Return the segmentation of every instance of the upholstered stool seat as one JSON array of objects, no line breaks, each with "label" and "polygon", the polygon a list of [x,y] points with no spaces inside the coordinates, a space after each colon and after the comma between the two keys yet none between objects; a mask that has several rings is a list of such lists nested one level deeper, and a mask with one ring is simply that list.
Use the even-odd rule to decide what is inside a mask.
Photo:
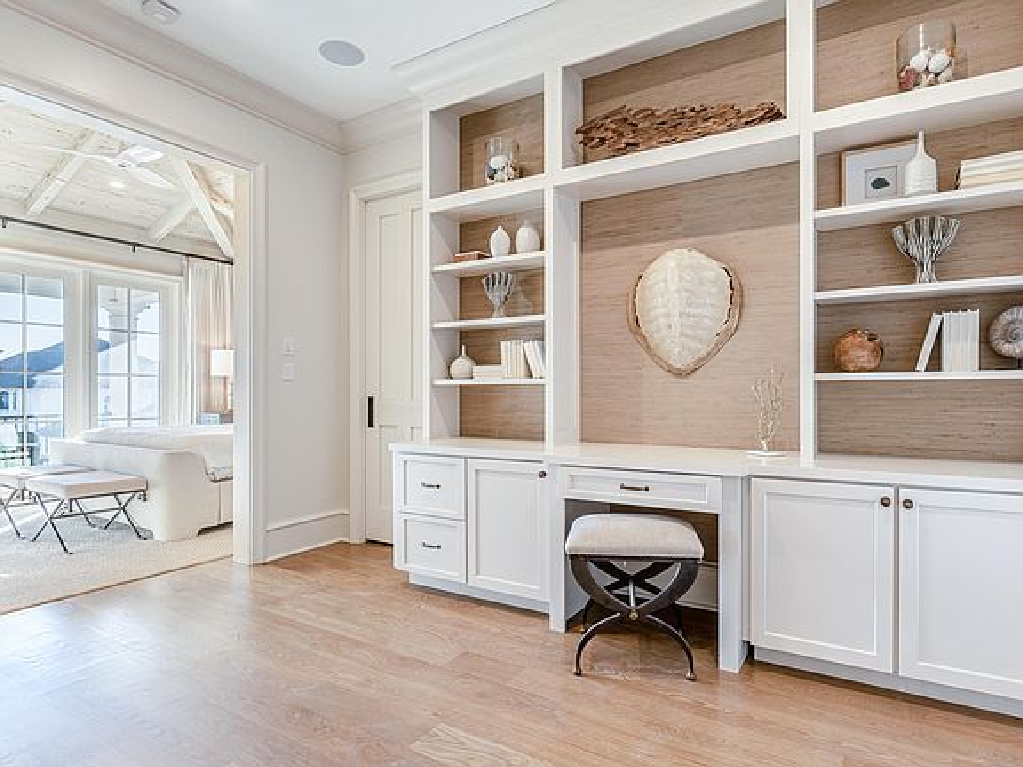
[{"label": "upholstered stool seat", "polygon": [[[611,615],[586,628],[577,646],[574,674],[581,675],[581,653],[595,635],[617,624],[629,622],[645,623],[667,634],[680,644],[687,657],[689,668],[686,679],[696,679],[692,649],[681,631],[660,619],[655,613],[666,608],[677,609],[676,600],[691,588],[696,579],[704,553],[704,548],[693,526],[682,519],[664,515],[642,514],[595,514],[580,517],[572,524],[565,546],[573,574],[590,598],[586,611],[587,616],[592,603],[599,604],[611,611]],[[649,581],[672,568],[676,569],[669,584],[662,589]],[[635,572],[628,572],[615,562],[646,562],[646,566]],[[611,577],[611,582],[602,584],[595,580],[591,566]]]},{"label": "upholstered stool seat", "polygon": [[26,488],[25,484],[27,480],[44,476],[87,472],[86,468],[70,465],[45,465],[37,466],[0,468],[0,488],[5,489],[0,495],[0,504],[16,536],[20,538],[21,534],[15,522],[10,509],[19,499],[25,505]]}]

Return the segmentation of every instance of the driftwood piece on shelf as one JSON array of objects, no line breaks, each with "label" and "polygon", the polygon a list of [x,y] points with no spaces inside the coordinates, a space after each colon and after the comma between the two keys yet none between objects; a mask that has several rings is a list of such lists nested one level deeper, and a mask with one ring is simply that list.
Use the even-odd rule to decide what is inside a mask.
[{"label": "driftwood piece on shelf", "polygon": [[604,157],[615,156],[677,143],[783,119],[784,115],[779,105],[773,102],[765,102],[743,109],[732,103],[686,105],[659,110],[647,107],[634,108],[623,105],[587,121],[575,131],[585,149]]}]

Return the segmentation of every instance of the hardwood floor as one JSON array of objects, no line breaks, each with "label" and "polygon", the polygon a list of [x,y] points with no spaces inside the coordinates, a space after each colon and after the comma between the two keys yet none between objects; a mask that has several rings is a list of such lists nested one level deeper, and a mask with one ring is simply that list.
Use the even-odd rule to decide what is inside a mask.
[{"label": "hardwood floor", "polygon": [[710,637],[695,633],[700,682],[683,682],[680,657],[670,643],[655,636],[628,634],[597,638],[588,649],[582,679],[571,676],[570,665],[577,635],[550,634],[541,616],[415,589],[390,567],[390,549],[339,545],[251,570],[220,562],[0,617],[0,765],[99,767],[323,767],[327,765],[411,765],[465,767],[613,767],[624,765],[891,767],[959,765],[1023,765],[1023,723],[750,663],[739,676],[713,669]]}]

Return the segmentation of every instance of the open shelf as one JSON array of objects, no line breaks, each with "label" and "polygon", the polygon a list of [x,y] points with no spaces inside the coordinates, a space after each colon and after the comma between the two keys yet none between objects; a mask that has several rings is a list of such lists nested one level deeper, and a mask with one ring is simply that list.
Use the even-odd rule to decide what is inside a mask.
[{"label": "open shelf", "polygon": [[821,231],[833,231],[888,222],[895,222],[918,215],[959,214],[1004,208],[1023,205],[1023,183],[1011,182],[973,188],[831,208],[817,211],[815,215],[816,230]]},{"label": "open shelf", "polygon": [[474,261],[454,262],[435,265],[431,270],[436,274],[450,274],[460,277],[468,277],[484,275],[497,271],[505,271],[510,272],[543,269],[545,265],[545,251],[493,257]]},{"label": "open shelf", "polygon": [[503,215],[522,213],[543,207],[544,193],[546,178],[542,173],[520,179],[471,190],[459,192],[428,200],[426,207],[428,212],[434,214],[442,214],[456,222],[465,222]]},{"label": "open shelf", "polygon": [[522,379],[502,379],[467,379],[463,380],[445,379],[437,379],[433,382],[435,386],[442,387],[483,386],[500,386],[545,385],[546,379],[536,379],[532,378]]},{"label": "open shelf", "polygon": [[546,319],[546,315],[523,315],[525,316],[457,320],[434,323],[432,327],[436,330],[456,330],[460,331],[510,328],[543,325]]},{"label": "open shelf", "polygon": [[892,285],[824,291],[820,291],[815,294],[815,299],[818,304],[862,303],[875,301],[906,300],[934,297],[1023,291],[1023,276],[1011,276],[952,280],[933,283]]},{"label": "open shelf", "polygon": [[822,154],[853,146],[873,144],[914,135],[921,130],[928,132],[950,130],[1019,116],[1023,111],[1023,66],[973,77],[935,87],[925,88],[834,108],[814,115],[814,128],[817,154]]},{"label": "open shelf", "polygon": [[984,370],[968,372],[945,372],[941,371],[925,372],[883,372],[861,373],[816,373],[816,380],[821,382],[852,381],[983,381],[1010,380],[1023,380],[1023,370]]},{"label": "open shelf", "polygon": [[772,123],[701,138],[686,142],[563,169],[556,178],[554,186],[582,201],[600,199],[629,193],[794,162],[798,159],[798,133],[794,122],[787,119]]}]

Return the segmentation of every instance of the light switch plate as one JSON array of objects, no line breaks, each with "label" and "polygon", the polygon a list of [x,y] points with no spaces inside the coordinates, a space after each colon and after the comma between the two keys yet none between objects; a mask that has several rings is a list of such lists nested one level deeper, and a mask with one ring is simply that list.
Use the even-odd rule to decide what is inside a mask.
[{"label": "light switch plate", "polygon": [[282,367],[282,381],[287,382],[292,382],[295,380],[296,374],[295,364],[292,362],[285,362]]}]

